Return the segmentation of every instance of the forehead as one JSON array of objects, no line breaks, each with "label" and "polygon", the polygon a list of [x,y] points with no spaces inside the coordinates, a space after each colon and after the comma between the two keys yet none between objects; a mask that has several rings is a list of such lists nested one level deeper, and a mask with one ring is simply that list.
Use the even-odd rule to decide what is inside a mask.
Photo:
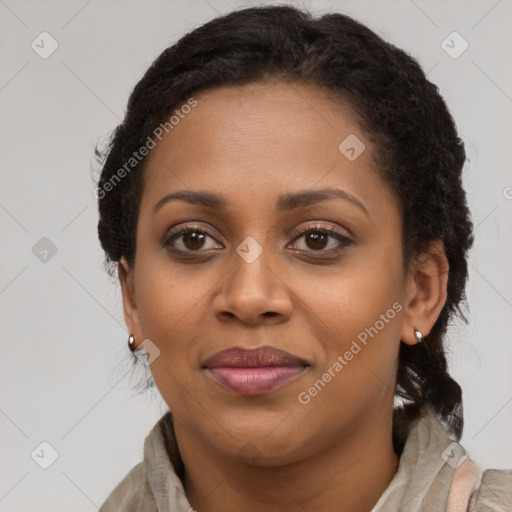
[{"label": "forehead", "polygon": [[[282,150],[288,149],[298,156],[308,154],[312,144],[322,143],[322,147],[329,148],[329,153],[337,157],[340,138],[355,132],[364,137],[348,104],[343,104],[327,91],[307,84],[275,82],[264,82],[239,86],[219,87],[194,95],[196,105],[185,115],[174,117],[176,123],[151,155],[172,151],[177,157],[192,147],[200,149],[201,154],[219,152],[234,153],[243,148],[250,157],[252,148],[272,154],[275,159]],[[303,148],[300,142],[307,142],[308,146]]]},{"label": "forehead", "polygon": [[[241,86],[219,87],[194,95],[196,105],[180,116],[179,120],[148,155],[144,191],[141,208],[148,206],[166,193],[180,189],[208,189],[229,197],[234,201],[247,201],[247,196],[261,199],[295,190],[342,186],[355,195],[370,196],[372,190],[385,194],[380,177],[374,171],[373,149],[349,108],[324,90],[303,84],[276,82],[265,82]],[[346,140],[362,144],[356,150],[364,149],[356,159],[350,159],[342,152]]]}]

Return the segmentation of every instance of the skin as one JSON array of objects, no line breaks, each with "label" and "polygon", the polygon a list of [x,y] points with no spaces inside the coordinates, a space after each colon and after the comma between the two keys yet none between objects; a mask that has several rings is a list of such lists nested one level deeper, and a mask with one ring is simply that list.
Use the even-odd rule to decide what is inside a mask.
[{"label": "skin", "polygon": [[[427,336],[445,301],[448,265],[441,243],[432,242],[430,250],[403,268],[401,240],[402,222],[396,196],[375,170],[371,144],[350,111],[326,92],[309,85],[266,82],[238,87],[221,87],[196,94],[197,104],[149,153],[137,229],[135,267],[123,259],[118,266],[126,324],[138,343],[149,338],[161,351],[150,367],[158,389],[174,416],[176,435],[186,470],[183,486],[191,505],[202,512],[312,510],[370,511],[393,478],[399,462],[392,445],[393,396],[400,343],[415,344],[414,327]],[[305,359],[311,366],[296,379],[269,393],[252,396],[239,395],[221,388],[200,366],[206,357],[231,346],[253,348],[266,344]],[[374,324],[397,302],[402,308],[306,406],[297,401],[299,393],[306,391],[347,351],[360,332]],[[284,213],[276,210],[278,195],[328,187],[340,188],[362,203],[364,210],[347,200],[331,199]],[[168,202],[153,214],[154,205],[166,194],[183,189],[207,191],[224,195],[229,207],[224,213],[181,201]],[[182,235],[170,243],[184,255],[180,256],[161,243],[177,224],[210,231],[201,243]],[[356,134],[367,148],[355,161],[349,161],[337,148],[349,134]],[[351,240],[346,245],[330,235],[321,243],[296,230],[310,225],[314,234],[317,222]],[[235,250],[249,236],[262,247],[262,253],[249,264]]]}]

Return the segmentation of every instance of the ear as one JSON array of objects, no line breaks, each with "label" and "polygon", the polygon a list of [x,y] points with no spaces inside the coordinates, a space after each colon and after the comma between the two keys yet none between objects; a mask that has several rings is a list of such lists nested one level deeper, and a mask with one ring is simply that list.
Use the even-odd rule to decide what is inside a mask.
[{"label": "ear", "polygon": [[414,333],[415,329],[419,330],[426,337],[435,323],[446,301],[449,266],[442,241],[436,240],[431,243],[427,251],[420,254],[412,261],[408,272],[404,313],[404,319],[401,334],[401,340],[408,345],[413,345],[418,342]]},{"label": "ear", "polygon": [[121,287],[123,300],[124,318],[130,334],[132,334],[135,338],[135,343],[136,347],[143,341],[142,332],[140,327],[139,314],[135,297],[134,274],[134,269],[130,267],[126,259],[123,256],[118,263],[118,275]]}]

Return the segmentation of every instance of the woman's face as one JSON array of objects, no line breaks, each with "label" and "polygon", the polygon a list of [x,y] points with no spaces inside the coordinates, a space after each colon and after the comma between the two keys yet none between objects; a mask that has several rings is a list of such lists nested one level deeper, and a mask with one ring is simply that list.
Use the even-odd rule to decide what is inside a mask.
[{"label": "woman's face", "polygon": [[[122,277],[126,319],[138,343],[147,338],[161,351],[150,366],[155,382],[178,423],[197,439],[227,456],[243,457],[258,454],[262,464],[271,465],[294,461],[325,448],[336,438],[352,436],[382,424],[391,414],[400,339],[414,337],[407,320],[407,278],[402,268],[401,221],[397,201],[387,184],[372,170],[372,148],[364,133],[343,107],[317,89],[298,84],[262,83],[239,87],[223,87],[194,96],[197,103],[149,153],[137,230],[135,269],[129,269],[127,280]],[[246,349],[268,347],[289,353],[293,358],[284,361],[271,354],[240,360],[231,355],[212,366],[205,363],[215,354],[235,347]],[[180,191],[208,194],[208,201],[176,199],[161,202],[164,197]],[[319,200],[319,191],[332,190],[332,196]],[[132,299],[126,283],[135,285]],[[173,237],[178,227],[188,230]]]}]

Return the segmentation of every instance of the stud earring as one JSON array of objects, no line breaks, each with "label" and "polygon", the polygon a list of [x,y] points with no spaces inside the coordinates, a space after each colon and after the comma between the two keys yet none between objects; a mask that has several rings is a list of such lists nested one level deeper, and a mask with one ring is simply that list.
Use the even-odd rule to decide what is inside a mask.
[{"label": "stud earring", "polygon": [[135,337],[131,334],[129,337],[128,342],[128,346],[131,352],[133,352],[136,350],[135,343]]},{"label": "stud earring", "polygon": [[420,330],[414,329],[414,333],[418,343],[420,343],[422,342],[424,337]]}]

